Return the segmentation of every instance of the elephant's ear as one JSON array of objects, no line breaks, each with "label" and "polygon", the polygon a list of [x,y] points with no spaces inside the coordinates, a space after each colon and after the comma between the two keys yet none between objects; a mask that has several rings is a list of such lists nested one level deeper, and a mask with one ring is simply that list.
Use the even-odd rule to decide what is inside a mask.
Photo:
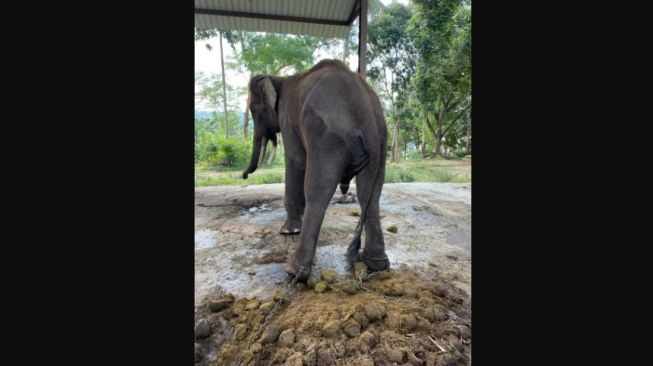
[{"label": "elephant's ear", "polygon": [[266,101],[272,110],[275,110],[276,104],[277,94],[271,81],[268,77],[264,77],[261,81],[262,90]]}]

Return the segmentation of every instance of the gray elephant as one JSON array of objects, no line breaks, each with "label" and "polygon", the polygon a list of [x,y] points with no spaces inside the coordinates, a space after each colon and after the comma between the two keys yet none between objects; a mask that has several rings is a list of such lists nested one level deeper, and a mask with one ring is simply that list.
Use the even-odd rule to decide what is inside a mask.
[{"label": "gray elephant", "polygon": [[[279,77],[260,75],[253,76],[249,83],[249,105],[254,123],[252,161],[241,176],[245,179],[261,165],[268,140],[276,147],[276,134],[282,132],[285,156],[285,204],[287,219],[281,230],[282,234],[290,235],[299,234],[299,245],[294,256],[290,258],[285,270],[303,282],[310,274],[318,237],[327,207],[338,185],[344,195],[352,178],[356,177],[358,199],[361,206],[361,218],[347,252],[347,259],[352,266],[355,261],[363,261],[372,272],[389,269],[379,214],[379,202],[384,179],[387,144],[387,128],[378,97],[362,77],[348,69],[346,65],[336,60],[322,60],[309,70],[293,76]],[[365,229],[365,248],[359,253],[363,225]]]}]

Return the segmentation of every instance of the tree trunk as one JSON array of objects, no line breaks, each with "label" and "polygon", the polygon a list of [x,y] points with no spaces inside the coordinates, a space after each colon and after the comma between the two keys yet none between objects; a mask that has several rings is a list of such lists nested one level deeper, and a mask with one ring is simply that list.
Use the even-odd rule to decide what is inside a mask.
[{"label": "tree trunk", "polygon": [[391,162],[394,163],[397,161],[398,157],[399,143],[398,138],[399,140],[399,126],[398,122],[395,118],[394,113],[393,114],[393,120],[394,124],[393,135],[392,145]]},{"label": "tree trunk", "polygon": [[223,33],[219,32],[220,49],[221,57],[222,83],[223,81],[223,104],[224,108],[225,126],[225,136],[227,137],[229,136],[228,127],[229,129],[228,122],[227,104],[226,83],[225,79],[224,60],[223,47],[222,34]]},{"label": "tree trunk", "polygon": [[471,106],[467,116],[468,117],[467,126],[467,137],[466,146],[465,148],[466,154],[471,154],[471,130],[472,126],[471,121]]},{"label": "tree trunk", "polygon": [[247,140],[248,136],[248,123],[249,109],[248,104],[245,108],[243,120],[243,127],[244,139]]},{"label": "tree trunk", "polygon": [[425,157],[426,145],[427,138],[426,125],[426,112],[423,112],[424,114],[422,129],[422,133],[421,134],[422,140],[420,146],[420,151],[423,159]]}]

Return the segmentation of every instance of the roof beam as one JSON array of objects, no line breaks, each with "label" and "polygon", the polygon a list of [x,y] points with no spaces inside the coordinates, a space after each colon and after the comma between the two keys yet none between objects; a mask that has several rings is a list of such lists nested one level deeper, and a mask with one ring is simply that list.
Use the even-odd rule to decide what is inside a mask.
[{"label": "roof beam", "polygon": [[341,26],[348,26],[351,24],[349,20],[343,21],[332,20],[311,18],[299,17],[253,13],[232,11],[209,9],[195,8],[195,13],[198,14],[215,15],[220,16],[235,17],[259,19],[264,19],[295,22],[330,25]]}]

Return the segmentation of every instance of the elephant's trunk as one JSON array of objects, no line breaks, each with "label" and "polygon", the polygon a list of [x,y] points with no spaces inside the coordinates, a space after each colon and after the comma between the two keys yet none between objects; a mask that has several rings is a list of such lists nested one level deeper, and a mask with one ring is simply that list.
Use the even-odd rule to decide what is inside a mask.
[{"label": "elephant's trunk", "polygon": [[251,159],[250,164],[242,174],[243,179],[247,179],[249,174],[255,171],[261,164],[264,156],[268,138],[264,136],[260,138],[256,137],[261,135],[255,133],[253,150]]}]

